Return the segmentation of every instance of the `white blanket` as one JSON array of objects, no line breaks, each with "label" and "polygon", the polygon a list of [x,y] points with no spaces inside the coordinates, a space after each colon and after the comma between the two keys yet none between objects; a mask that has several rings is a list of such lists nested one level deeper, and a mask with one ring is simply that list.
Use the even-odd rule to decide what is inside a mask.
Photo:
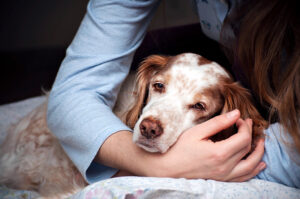
[{"label": "white blanket", "polygon": [[[128,198],[173,198],[242,198],[257,198],[300,199],[300,190],[274,183],[260,180],[252,180],[248,182],[240,183],[229,183],[210,180],[190,180],[182,179],[160,178],[132,177],[123,177],[117,178],[109,179],[90,185],[72,197],[72,199],[103,198]],[[18,102],[0,106],[0,142],[1,144],[10,125],[16,122],[22,117],[29,113],[33,109],[45,101],[45,97],[37,97]],[[37,197],[31,192],[10,190],[4,187],[0,186],[0,198],[10,199],[25,198],[29,199]]]},{"label": "white blanket", "polygon": [[298,189],[287,187],[276,183],[259,180],[254,179],[250,181],[242,183],[229,183],[210,180],[191,180],[183,179],[161,178],[131,177],[122,177],[120,178],[115,178],[102,181],[89,186],[80,192],[74,195],[72,199],[104,198],[109,199],[131,199],[135,198],[148,199],[156,198],[163,199],[180,199],[187,198],[194,199],[198,198],[209,199],[220,199],[224,198],[237,199],[264,199],[262,198],[271,199],[300,199],[300,190]]}]

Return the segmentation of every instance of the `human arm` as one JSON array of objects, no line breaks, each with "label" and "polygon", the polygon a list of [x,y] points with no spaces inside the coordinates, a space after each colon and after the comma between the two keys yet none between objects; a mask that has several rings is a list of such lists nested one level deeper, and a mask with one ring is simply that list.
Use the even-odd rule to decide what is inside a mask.
[{"label": "human arm", "polygon": [[[115,101],[120,85],[128,72],[132,57],[135,50],[139,45],[143,37],[150,16],[158,1],[91,1],[88,7],[88,11],[74,40],[68,49],[66,57],[61,67],[50,95],[48,111],[48,125],[59,139],[64,149],[88,182],[92,182],[110,177],[118,170],[113,168],[127,170],[136,175],[155,176],[186,176],[181,172],[172,171],[167,167],[170,157],[174,164],[180,160],[171,158],[174,152],[167,155],[150,154],[138,148],[132,143],[130,131],[111,111]],[[183,146],[188,145],[191,151],[197,148],[197,144],[190,145],[191,139],[181,139],[182,147],[176,147],[179,153]],[[201,146],[208,141],[203,141],[194,152],[203,159],[207,158],[208,153],[199,151]],[[216,165],[213,161],[210,165],[218,169],[227,158],[223,157]],[[217,176],[204,175],[205,169],[194,177],[212,178]],[[101,146],[100,160],[96,164],[93,160]],[[149,168],[154,162],[158,166],[156,170]],[[214,146],[211,142],[209,152],[213,152]],[[191,152],[188,160],[194,160],[193,154]],[[233,164],[225,169],[231,172]],[[103,149],[109,149],[105,154]],[[195,167],[201,167],[196,162]],[[130,8],[130,12],[123,11]],[[249,140],[245,143],[250,145]],[[162,164],[163,168],[159,169]]]},{"label": "human arm", "polygon": [[263,157],[263,161],[269,166],[257,175],[256,178],[279,183],[291,187],[300,188],[300,156],[297,150],[293,144],[292,138],[289,135],[279,123],[275,123],[271,125],[270,124],[269,128],[264,131],[266,135],[265,142],[265,153]]},{"label": "human arm", "polygon": [[66,56],[60,68],[49,97],[47,121],[49,128],[59,139],[65,151],[88,182],[92,182],[111,177],[117,170],[93,162],[94,157],[102,144],[110,135],[121,130],[125,130],[130,131],[130,129],[126,126],[113,114],[111,110],[115,103],[118,92],[121,84],[127,75],[130,67],[133,55],[135,51],[141,43],[152,15],[158,3],[156,0],[142,1],[118,0],[91,0],[88,5],[87,12],[75,37],[68,49]]},{"label": "human arm", "polygon": [[[188,130],[181,136],[177,142],[169,151],[164,154],[152,153],[147,152],[134,145],[131,141],[131,133],[127,132],[119,132],[109,137],[104,143],[96,156],[96,160],[112,167],[127,171],[136,175],[164,177],[174,177],[197,178],[212,179],[224,181],[245,181],[255,176],[260,171],[265,168],[265,164],[260,161],[264,151],[263,142],[260,141],[254,152],[248,156],[247,160],[241,160],[249,151],[251,147],[251,128],[252,124],[251,120],[242,121],[239,117],[239,112],[235,111],[233,115],[227,114],[216,117],[208,121],[194,127]],[[237,134],[224,141],[214,143],[206,138],[234,124],[237,123],[239,129]]]}]

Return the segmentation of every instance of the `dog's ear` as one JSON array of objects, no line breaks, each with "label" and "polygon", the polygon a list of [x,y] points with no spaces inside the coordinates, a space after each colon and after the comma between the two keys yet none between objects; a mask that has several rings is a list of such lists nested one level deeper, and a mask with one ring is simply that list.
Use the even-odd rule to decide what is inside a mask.
[{"label": "dog's ear", "polygon": [[263,129],[267,128],[268,124],[268,122],[260,115],[258,111],[255,107],[250,93],[247,89],[243,87],[237,82],[229,81],[225,81],[222,88],[222,93],[224,97],[224,106],[222,112],[223,113],[224,113],[237,109],[239,110],[243,119],[250,118],[253,120],[253,141],[255,142],[259,137],[263,137]]},{"label": "dog's ear", "polygon": [[146,103],[148,97],[148,93],[149,83],[152,77],[156,74],[165,69],[170,58],[169,56],[153,55],[148,57],[143,61],[139,67],[137,75],[137,83],[135,91],[136,96],[135,101],[133,104],[133,106],[128,112],[126,116],[126,124],[131,128],[133,128],[137,121],[140,115],[142,110]]}]

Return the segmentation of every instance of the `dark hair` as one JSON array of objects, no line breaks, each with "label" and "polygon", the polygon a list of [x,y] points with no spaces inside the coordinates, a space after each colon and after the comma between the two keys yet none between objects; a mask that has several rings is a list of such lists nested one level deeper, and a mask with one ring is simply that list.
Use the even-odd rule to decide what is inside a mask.
[{"label": "dark hair", "polygon": [[249,1],[244,1],[231,6],[230,12],[225,20],[221,35],[221,43],[224,44],[226,53],[233,65],[239,66],[242,70],[252,90],[258,98],[261,105],[269,107],[269,120],[274,117],[278,121],[291,136],[299,153],[300,151],[300,14],[296,0],[253,0]]}]

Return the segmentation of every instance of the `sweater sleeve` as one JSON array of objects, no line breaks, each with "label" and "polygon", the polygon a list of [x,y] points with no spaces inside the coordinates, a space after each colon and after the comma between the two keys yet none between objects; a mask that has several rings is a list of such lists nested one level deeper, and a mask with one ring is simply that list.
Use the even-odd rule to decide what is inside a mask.
[{"label": "sweater sleeve", "polygon": [[92,161],[104,141],[112,134],[121,130],[131,130],[126,126],[111,112],[121,85],[128,74],[134,53],[143,40],[147,27],[154,12],[158,4],[158,0],[91,0],[88,4],[86,14],[74,39],[67,50],[66,56],[62,63],[49,97],[48,111],[47,115],[48,125],[51,131],[56,135],[65,151],[87,181],[87,182],[92,183],[99,180],[111,177],[117,170],[112,168],[109,168]]},{"label": "sweater sleeve", "polygon": [[294,146],[292,138],[285,132],[283,128],[278,122],[269,126],[270,127],[264,131],[266,136],[265,141],[265,153],[262,160],[266,163],[267,167],[256,176],[256,178],[283,184],[287,186],[296,188],[300,189],[300,158],[299,154]]}]

